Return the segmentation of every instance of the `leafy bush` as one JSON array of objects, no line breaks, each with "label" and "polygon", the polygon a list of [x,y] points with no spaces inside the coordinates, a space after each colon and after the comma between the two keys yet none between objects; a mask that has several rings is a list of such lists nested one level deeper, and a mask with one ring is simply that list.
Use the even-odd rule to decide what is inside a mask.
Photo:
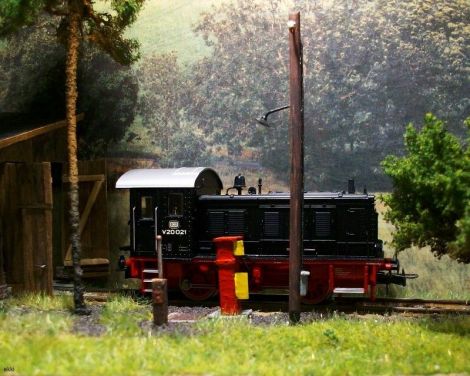
[{"label": "leafy bush", "polygon": [[[384,217],[396,226],[393,243],[399,252],[415,244],[420,247],[429,246],[434,253],[439,256],[446,254],[453,258],[463,262],[470,262],[470,151],[468,147],[469,138],[466,145],[462,145],[457,138],[446,130],[443,122],[431,114],[426,114],[422,131],[417,131],[412,124],[408,125],[405,136],[406,157],[388,156],[382,163],[385,173],[390,176],[393,182],[394,190],[392,194],[384,196],[384,201],[391,208]],[[470,128],[470,118],[465,123]]]}]

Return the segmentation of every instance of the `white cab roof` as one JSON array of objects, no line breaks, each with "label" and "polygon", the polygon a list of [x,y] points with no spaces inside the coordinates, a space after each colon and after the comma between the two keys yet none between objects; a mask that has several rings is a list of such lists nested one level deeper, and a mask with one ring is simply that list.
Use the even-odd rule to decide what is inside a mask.
[{"label": "white cab roof", "polygon": [[181,167],[183,168],[165,169],[136,169],[128,171],[121,176],[116,183],[116,188],[196,188],[196,182],[199,177],[204,178],[204,175],[209,175],[217,180],[220,184],[220,190],[222,186],[220,178],[216,172],[213,169],[204,167]]}]

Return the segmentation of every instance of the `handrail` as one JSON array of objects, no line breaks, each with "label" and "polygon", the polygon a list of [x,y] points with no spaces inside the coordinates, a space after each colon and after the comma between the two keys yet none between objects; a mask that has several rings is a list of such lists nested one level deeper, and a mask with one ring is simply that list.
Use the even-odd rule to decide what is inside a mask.
[{"label": "handrail", "polygon": [[132,222],[133,226],[132,230],[133,234],[133,250],[135,253],[136,249],[136,230],[135,219],[135,215],[136,207],[134,206],[132,210]]}]

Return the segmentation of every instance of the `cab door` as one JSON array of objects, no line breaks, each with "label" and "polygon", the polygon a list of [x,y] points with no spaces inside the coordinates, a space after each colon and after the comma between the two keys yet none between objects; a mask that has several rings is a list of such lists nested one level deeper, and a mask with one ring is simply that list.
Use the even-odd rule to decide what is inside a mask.
[{"label": "cab door", "polygon": [[190,193],[183,190],[173,190],[171,191],[162,193],[160,197],[160,205],[161,209],[160,214],[161,221],[160,224],[162,239],[162,246],[163,254],[167,257],[189,257],[191,249],[192,229],[192,211],[191,198]]},{"label": "cab door", "polygon": [[143,255],[147,256],[156,255],[155,238],[158,231],[158,196],[157,192],[148,190],[140,190],[142,191],[133,192],[134,194],[132,198],[133,204],[131,207],[131,233],[133,248],[136,255]]},{"label": "cab door", "polygon": [[191,229],[192,225],[192,203],[190,193],[179,190],[154,189],[152,190],[141,190],[133,192],[131,210],[131,241],[136,255],[147,256],[152,256],[156,255],[156,247],[155,240],[157,235],[162,235],[162,248],[163,254],[167,257],[189,257],[192,243],[192,233]]}]

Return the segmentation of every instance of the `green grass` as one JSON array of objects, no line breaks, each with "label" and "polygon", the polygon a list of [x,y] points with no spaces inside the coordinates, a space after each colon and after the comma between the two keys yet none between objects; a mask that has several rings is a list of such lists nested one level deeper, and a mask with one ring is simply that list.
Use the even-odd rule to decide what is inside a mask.
[{"label": "green grass", "polygon": [[134,300],[127,297],[122,297],[118,296],[107,302],[102,312],[100,322],[107,327],[106,335],[111,336],[119,335],[128,337],[137,335],[135,334],[140,332],[138,323],[145,320],[151,320],[152,318],[150,310],[148,308],[148,302]]},{"label": "green grass", "polygon": [[420,276],[414,280],[408,281],[408,285],[404,288],[399,288],[395,289],[398,296],[409,297],[415,297],[433,299],[455,299],[470,300],[470,265],[460,264],[446,256],[439,260],[427,249],[413,248],[399,254],[399,259],[406,272],[416,273]]},{"label": "green grass", "polygon": [[173,0],[171,1],[150,1],[146,2],[137,20],[130,28],[127,34],[130,37],[135,38],[141,43],[141,52],[144,57],[154,53],[160,54],[163,53],[176,52],[179,58],[182,63],[191,63],[198,59],[207,55],[210,51],[202,39],[192,31],[193,24],[197,22],[201,13],[210,10],[212,5],[216,4],[220,4],[220,0]]},{"label": "green grass", "polygon": [[9,306],[13,306],[19,309],[22,307],[28,308],[29,310],[50,311],[64,310],[68,310],[72,309],[73,305],[72,296],[63,294],[61,295],[52,296],[41,294],[29,293],[17,296],[9,300],[4,301],[0,300],[0,312],[4,310],[8,310]]},{"label": "green grass", "polygon": [[102,312],[101,321],[109,330],[100,338],[74,334],[71,330],[74,318],[67,309],[51,309],[62,305],[52,302],[42,310],[33,304],[30,311],[22,311],[29,306],[15,300],[9,303],[8,308],[0,313],[0,369],[13,366],[18,375],[144,375],[167,374],[175,375],[200,374],[229,375],[249,374],[260,375],[310,374],[333,375],[463,373],[470,371],[467,355],[470,351],[470,317],[406,318],[399,316],[333,316],[293,327],[282,324],[268,327],[257,327],[244,320],[206,320],[197,324],[198,330],[190,335],[177,334],[147,333],[138,328],[141,320],[149,320],[150,307],[119,297],[107,303]]}]

